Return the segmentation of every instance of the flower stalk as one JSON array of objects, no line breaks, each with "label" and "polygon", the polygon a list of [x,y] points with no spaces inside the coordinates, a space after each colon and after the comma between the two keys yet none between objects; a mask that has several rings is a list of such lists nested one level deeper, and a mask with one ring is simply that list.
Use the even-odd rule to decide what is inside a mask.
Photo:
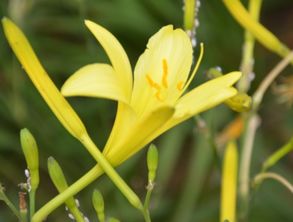
[{"label": "flower stalk", "polygon": [[[285,45],[272,33],[254,19],[247,11],[244,7],[239,0],[223,0],[224,4],[231,14],[244,29],[249,31],[260,43],[268,49],[275,53],[284,58],[285,57],[290,53],[290,49]],[[291,64],[293,64],[293,60],[291,60]]]},{"label": "flower stalk", "polygon": [[[255,39],[252,33],[247,29],[245,29],[244,38],[243,50],[242,55],[242,59],[241,63],[240,68],[243,74],[239,81],[237,85],[240,92],[246,92],[250,89],[251,76],[253,72],[254,62],[254,58],[253,54],[255,42]],[[250,0],[248,6],[248,12],[251,17],[255,22],[259,22],[260,11],[262,3],[262,0]]]},{"label": "flower stalk", "polygon": [[262,168],[262,172],[264,172],[266,171],[273,166],[282,158],[286,155],[293,150],[293,136],[289,141],[288,143],[287,143],[272,154],[264,161]]}]

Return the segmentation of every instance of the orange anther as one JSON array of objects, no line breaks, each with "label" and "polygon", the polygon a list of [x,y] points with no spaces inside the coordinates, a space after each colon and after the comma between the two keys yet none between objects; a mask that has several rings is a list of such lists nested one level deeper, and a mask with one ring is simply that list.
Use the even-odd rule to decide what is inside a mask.
[{"label": "orange anther", "polygon": [[168,88],[168,83],[167,79],[168,73],[168,66],[167,61],[168,60],[164,59],[162,61],[163,70],[162,83],[162,85],[166,88]]},{"label": "orange anther", "polygon": [[153,81],[151,77],[150,77],[147,73],[146,78],[150,86],[158,90],[162,90],[161,89],[160,85]]},{"label": "orange anther", "polygon": [[183,88],[183,81],[181,81],[177,83],[177,88],[180,92]]}]

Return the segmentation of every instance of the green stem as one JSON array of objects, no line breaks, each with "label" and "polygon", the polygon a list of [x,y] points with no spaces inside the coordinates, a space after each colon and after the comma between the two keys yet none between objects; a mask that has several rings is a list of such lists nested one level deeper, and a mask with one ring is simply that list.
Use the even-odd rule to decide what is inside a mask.
[{"label": "green stem", "polygon": [[[253,53],[255,43],[255,39],[253,35],[251,34],[249,30],[245,30],[244,39],[242,58],[240,69],[241,69],[243,75],[242,76],[238,83],[238,87],[240,92],[247,92],[250,86],[250,76],[253,71],[254,62]],[[262,0],[250,0],[249,2],[248,9],[252,19],[253,19],[257,22],[259,19],[260,10],[261,8]]]},{"label": "green stem", "polygon": [[82,213],[81,213],[77,207],[76,207],[72,209],[70,209],[70,213],[72,214],[77,222],[85,222],[85,220]]},{"label": "green stem", "polygon": [[4,188],[3,189],[0,183],[0,200],[3,200],[8,207],[18,219],[19,221],[23,222],[23,220],[19,212],[14,205],[8,198],[5,194],[3,190]]},{"label": "green stem", "polygon": [[278,75],[289,65],[293,58],[293,51],[292,51],[283,59],[267,74],[265,78],[261,83],[258,88],[255,92],[253,96],[253,106],[254,110],[257,110],[259,105],[262,101],[263,97],[265,93],[269,87],[273,82]]},{"label": "green stem", "polygon": [[[154,188],[148,188],[147,191],[146,198],[145,196],[144,209],[147,210],[148,210],[150,203],[150,199],[153,189]],[[154,185],[148,185],[148,187],[152,186]]]},{"label": "green stem", "polygon": [[147,188],[147,191],[144,203],[143,214],[146,222],[151,222],[150,214],[149,212],[150,200],[151,196],[154,186],[154,185],[153,181],[149,181]]},{"label": "green stem", "polygon": [[84,135],[81,140],[81,143],[86,147],[89,152],[95,159],[100,165],[101,167],[104,171],[109,177],[112,181],[122,193],[134,207],[140,210],[144,208],[139,198],[120,176],[118,174],[113,167],[99,150],[93,142],[88,135]]},{"label": "green stem", "polygon": [[27,222],[27,211],[20,211],[21,220],[19,221],[23,222]]},{"label": "green stem", "polygon": [[293,185],[283,177],[275,173],[271,173],[267,172],[269,173],[261,173],[255,176],[254,180],[254,184],[259,184],[265,179],[273,179],[279,182],[283,185],[292,193],[293,193]]},{"label": "green stem", "polygon": [[293,137],[292,137],[289,142],[280,148],[267,158],[265,162],[263,163],[262,172],[264,172],[268,170],[268,169],[274,165],[282,158],[286,155],[293,150]]},{"label": "green stem", "polygon": [[239,170],[239,183],[240,207],[240,211],[239,215],[241,219],[245,221],[248,213],[249,195],[250,174],[251,158],[252,154],[253,146],[256,130],[259,124],[259,118],[256,114],[252,114],[249,118],[248,116],[248,121],[246,129],[244,138],[244,142],[241,155],[241,160]]},{"label": "green stem", "polygon": [[104,173],[100,166],[96,165],[77,181],[66,189],[65,191],[59,194],[47,203],[40,209],[36,212],[32,218],[31,222],[40,222],[44,220],[51,212],[62,204],[70,197],[74,195],[80,191],[91,183]]},{"label": "green stem", "polygon": [[143,210],[142,211],[144,218],[145,222],[151,222],[150,213],[149,215],[149,210],[147,209],[146,211],[145,209]]},{"label": "green stem", "polygon": [[29,203],[30,217],[31,219],[34,214],[35,210],[35,198],[36,190],[31,190],[29,193]]}]

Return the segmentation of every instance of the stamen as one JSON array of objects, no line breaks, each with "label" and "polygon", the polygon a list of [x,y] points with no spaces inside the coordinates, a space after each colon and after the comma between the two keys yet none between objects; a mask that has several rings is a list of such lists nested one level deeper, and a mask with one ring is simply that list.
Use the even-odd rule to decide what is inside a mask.
[{"label": "stamen", "polygon": [[177,88],[180,92],[183,88],[183,86],[184,82],[182,81],[181,81],[177,83]]},{"label": "stamen", "polygon": [[156,98],[160,101],[163,101],[163,98],[162,100],[160,91],[156,91],[158,92],[155,94]]},{"label": "stamen", "polygon": [[162,61],[163,69],[162,84],[165,88],[168,88],[168,83],[167,79],[168,73],[168,65],[166,59],[163,59]]},{"label": "stamen", "polygon": [[160,88],[159,84],[155,83],[149,75],[147,73],[146,78],[150,86],[158,90],[161,90],[161,86]]},{"label": "stamen", "polygon": [[203,57],[204,50],[204,46],[203,43],[200,43],[200,52],[197,62],[191,75],[187,81],[187,82],[184,87],[183,91],[185,91],[188,87],[193,79],[198,69],[200,64]]}]

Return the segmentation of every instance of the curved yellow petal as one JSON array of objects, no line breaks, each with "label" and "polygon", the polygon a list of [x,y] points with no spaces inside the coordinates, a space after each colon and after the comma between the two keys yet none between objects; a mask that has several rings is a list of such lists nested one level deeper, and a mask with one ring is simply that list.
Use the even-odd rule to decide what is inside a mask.
[{"label": "curved yellow petal", "polygon": [[127,98],[130,99],[132,88],[132,71],[130,63],[126,53],[125,52],[123,48],[117,39],[107,30],[101,26],[91,21],[87,20],[85,22],[86,25],[102,46],[108,55],[114,69],[117,74],[117,77],[122,87],[125,92],[124,94],[127,95]]},{"label": "curved yellow petal", "polygon": [[163,105],[174,105],[176,101],[182,93],[184,85],[189,75],[192,62],[192,46],[189,38],[185,32],[181,29],[175,29],[175,31],[171,25],[169,25],[162,28],[155,34],[151,37],[147,45],[147,48],[137,61],[134,73],[134,85],[131,103],[135,111],[139,114],[149,111],[155,107]]},{"label": "curved yellow petal", "polygon": [[230,87],[237,81],[238,81],[241,76],[241,72],[232,72],[222,76],[215,79],[209,81],[199,86],[192,90],[177,101],[176,107],[175,118],[180,117],[186,115],[194,115],[201,111],[219,104],[220,103],[229,98],[237,93],[236,89]]},{"label": "curved yellow petal", "polygon": [[49,77],[37,57],[28,41],[22,32],[10,19],[4,18],[2,21],[4,29],[4,32],[12,49],[28,75],[31,80],[45,101],[62,124],[74,137],[79,138],[86,134],[86,130],[83,124],[78,116],[67,101],[65,99]]},{"label": "curved yellow petal", "polygon": [[117,80],[116,74],[111,66],[107,64],[90,64],[81,68],[68,78],[64,84],[61,89],[61,93],[65,96],[80,96],[97,97],[111,99],[127,103],[127,97],[125,94],[118,79]]},{"label": "curved yellow petal", "polygon": [[129,122],[128,127],[126,124],[124,129],[119,129],[124,133],[116,142],[112,144],[104,154],[109,161],[114,165],[118,165],[143,148],[146,144],[150,142],[149,138],[153,138],[151,135],[159,128],[164,124],[173,116],[174,112],[174,107],[161,107],[149,113],[143,117],[137,119],[133,119],[133,120]]}]

